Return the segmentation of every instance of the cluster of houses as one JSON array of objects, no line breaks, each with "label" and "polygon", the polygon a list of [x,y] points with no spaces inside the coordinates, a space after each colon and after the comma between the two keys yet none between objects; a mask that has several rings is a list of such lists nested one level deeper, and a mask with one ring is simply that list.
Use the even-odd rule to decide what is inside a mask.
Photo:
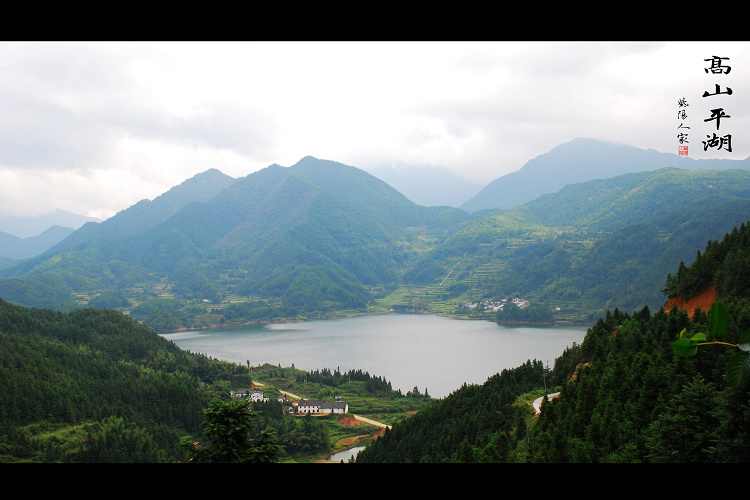
[{"label": "cluster of houses", "polygon": [[[315,415],[338,414],[345,414],[349,412],[348,403],[341,401],[334,401],[306,400],[304,399],[290,403],[285,397],[281,396],[278,401],[282,404],[282,409],[285,414],[296,415],[302,415],[311,414]],[[266,402],[270,399],[264,396],[263,391],[253,388],[248,389],[245,388],[231,391],[232,398],[237,398],[248,399],[254,402]]]},{"label": "cluster of houses", "polygon": [[466,304],[465,306],[469,309],[475,309],[482,305],[485,310],[489,310],[497,312],[503,309],[506,303],[511,302],[517,306],[522,309],[530,305],[530,301],[524,299],[516,298],[510,299],[504,298],[498,301],[490,300],[486,300],[480,303]]}]

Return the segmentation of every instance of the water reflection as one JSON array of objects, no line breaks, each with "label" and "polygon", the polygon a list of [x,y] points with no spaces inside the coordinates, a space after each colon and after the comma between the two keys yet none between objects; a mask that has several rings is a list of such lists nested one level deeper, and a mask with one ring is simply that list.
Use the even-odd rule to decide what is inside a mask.
[{"label": "water reflection", "polygon": [[360,451],[366,447],[362,446],[359,446],[333,454],[330,456],[329,461],[335,462],[339,462],[343,461],[345,463],[349,462],[350,458],[356,455]]},{"label": "water reflection", "polygon": [[223,360],[256,366],[267,363],[312,371],[318,369],[362,370],[390,381],[394,390],[400,389],[404,394],[416,387],[423,393],[427,391],[433,397],[445,397],[463,384],[482,384],[491,376],[507,368],[515,368],[530,359],[536,359],[553,366],[554,360],[568,347],[583,340],[587,329],[583,327],[505,327],[489,321],[459,320],[431,315],[385,314],[341,319],[162,334],[182,348]]}]

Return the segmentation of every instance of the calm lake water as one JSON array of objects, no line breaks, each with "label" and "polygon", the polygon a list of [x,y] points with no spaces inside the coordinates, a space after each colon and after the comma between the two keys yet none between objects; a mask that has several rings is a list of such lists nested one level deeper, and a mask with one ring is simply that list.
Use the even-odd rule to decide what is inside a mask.
[{"label": "calm lake water", "polygon": [[222,329],[161,334],[183,349],[220,359],[243,364],[249,361],[252,366],[268,363],[310,371],[326,368],[343,372],[357,368],[390,381],[394,390],[400,389],[404,394],[415,387],[433,397],[442,398],[457,390],[463,384],[482,384],[491,376],[507,368],[515,368],[530,359],[537,359],[552,367],[565,348],[583,342],[586,327],[552,327],[504,326],[488,321],[460,320],[431,315],[395,314],[371,315],[340,319],[251,326]]}]

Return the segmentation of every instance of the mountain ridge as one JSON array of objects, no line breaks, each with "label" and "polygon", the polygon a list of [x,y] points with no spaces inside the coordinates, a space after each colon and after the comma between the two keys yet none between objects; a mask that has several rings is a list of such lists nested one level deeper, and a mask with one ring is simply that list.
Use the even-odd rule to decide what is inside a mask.
[{"label": "mountain ridge", "polygon": [[68,237],[50,249],[54,251],[83,244],[97,238],[119,236],[129,236],[138,234],[166,220],[184,206],[194,201],[200,201],[210,198],[220,190],[232,183],[234,179],[216,169],[212,168],[195,175],[170,189],[152,200],[144,199],[123,210],[106,220],[98,223],[88,222]]},{"label": "mountain ridge", "polygon": [[21,260],[33,257],[42,253],[74,232],[73,228],[58,226],[60,225],[53,225],[38,235],[22,238],[16,236],[9,233],[0,232],[0,258],[5,258],[15,260]]},{"label": "mountain ridge", "polygon": [[77,229],[87,222],[102,222],[98,218],[81,215],[57,208],[54,212],[37,216],[22,216],[0,215],[0,232],[7,233],[22,239],[38,236],[45,231],[54,226],[68,227],[73,229]]},{"label": "mountain ridge", "polygon": [[[678,261],[691,262],[695,255],[693,249],[746,221],[750,212],[750,172],[743,170],[689,170],[666,168],[570,185],[556,193],[544,195],[520,207],[496,211],[470,221],[434,247],[410,272],[413,279],[452,271],[451,279],[446,282],[443,300],[460,307],[462,297],[465,303],[476,302],[472,297],[496,300],[500,298],[522,296],[536,303],[564,306],[557,316],[581,323],[592,319],[581,314],[588,310],[594,315],[614,306],[628,311],[641,306],[660,307],[662,284],[658,280]],[[426,287],[431,283],[429,279],[422,282]]]},{"label": "mountain ridge", "polygon": [[578,138],[557,146],[548,152],[531,159],[519,170],[505,175],[491,182],[473,197],[460,207],[470,212],[490,209],[504,209],[522,205],[533,200],[542,195],[558,191],[567,185],[579,183],[600,178],[609,178],[625,174],[671,167],[687,170],[723,170],[737,168],[745,170],[750,169],[750,158],[738,160],[726,159],[695,159],[649,149],[645,150],[627,145],[584,138]]},{"label": "mountain ridge", "polygon": [[[151,216],[136,231],[121,222],[140,209],[147,214],[154,204],[141,202],[100,225],[114,230],[93,235],[86,226],[40,257],[23,262],[3,274],[6,295],[16,293],[16,300],[47,290],[75,292],[76,297],[90,296],[105,288],[150,290],[143,293],[129,292],[134,304],[152,301],[164,293],[163,284],[168,281],[169,291],[183,299],[218,301],[230,294],[262,298],[285,306],[283,315],[320,314],[331,309],[362,308],[373,302],[373,289],[383,291],[398,282],[403,266],[417,258],[427,241],[468,217],[463,210],[447,207],[423,207],[415,204],[381,180],[364,171],[336,162],[307,157],[291,167],[271,166],[238,179],[227,180],[227,185],[201,200],[182,198],[183,204],[173,213]],[[35,286],[23,285],[31,280]]]},{"label": "mountain ridge", "polygon": [[[582,321],[572,312],[609,306],[615,292],[593,284],[600,275],[624,288],[618,291],[625,307],[659,295],[648,266],[660,266],[699,240],[715,237],[714,232],[750,211],[750,181],[746,170],[697,171],[669,168],[568,185],[556,193],[541,196],[521,207],[473,215],[459,208],[419,206],[385,182],[356,167],[308,156],[288,168],[275,164],[237,179],[212,172],[220,181],[212,193],[201,192],[202,199],[179,195],[185,182],[169,191],[180,203],[162,211],[153,203],[141,203],[138,210],[158,210],[144,225],[102,224],[122,231],[74,241],[76,234],[46,253],[0,272],[0,297],[25,305],[70,309],[87,304],[103,293],[115,293],[133,316],[158,329],[265,320],[298,319],[394,308],[413,308],[417,297],[424,310],[459,315],[463,304],[521,292],[539,302],[567,305],[565,320]],[[127,209],[114,218],[125,220],[137,209]],[[202,176],[198,174],[191,185],[198,186]],[[437,290],[431,296],[421,286]],[[626,281],[628,272],[639,279]],[[651,295],[644,299],[645,285]]]}]

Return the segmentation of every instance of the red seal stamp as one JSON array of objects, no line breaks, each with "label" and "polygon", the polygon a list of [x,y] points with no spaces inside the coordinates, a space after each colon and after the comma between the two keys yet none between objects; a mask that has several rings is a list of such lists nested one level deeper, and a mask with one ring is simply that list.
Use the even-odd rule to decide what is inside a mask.
[{"label": "red seal stamp", "polygon": [[688,156],[688,146],[679,146],[679,156]]}]

